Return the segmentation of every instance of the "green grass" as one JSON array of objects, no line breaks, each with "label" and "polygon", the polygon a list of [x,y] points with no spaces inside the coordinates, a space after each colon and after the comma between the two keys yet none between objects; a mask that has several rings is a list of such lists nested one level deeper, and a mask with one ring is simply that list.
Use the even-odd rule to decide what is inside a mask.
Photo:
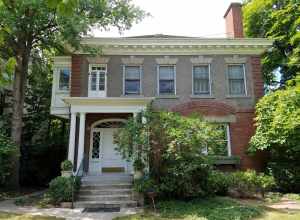
[{"label": "green grass", "polygon": [[182,220],[243,220],[252,219],[263,215],[264,210],[260,207],[252,205],[242,204],[232,199],[216,197],[216,198],[199,199],[187,202],[179,201],[170,201],[162,202],[158,204],[159,214],[154,214],[150,212],[128,216],[115,218],[114,220],[177,220],[181,219]]},{"label": "green grass", "polygon": [[12,213],[0,212],[0,220],[4,219],[7,220],[64,220],[64,218],[59,218],[48,216],[34,216],[26,214],[16,214]]},{"label": "green grass", "polygon": [[263,214],[264,215],[258,218],[255,218],[255,220],[299,220],[300,218],[300,212],[292,212],[274,211],[267,211]]}]

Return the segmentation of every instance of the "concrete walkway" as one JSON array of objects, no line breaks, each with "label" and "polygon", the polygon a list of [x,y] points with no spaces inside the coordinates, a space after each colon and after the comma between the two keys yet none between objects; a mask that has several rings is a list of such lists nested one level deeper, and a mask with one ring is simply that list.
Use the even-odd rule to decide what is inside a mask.
[{"label": "concrete walkway", "polygon": [[300,211],[300,202],[292,200],[285,198],[284,197],[281,201],[268,205],[267,206],[267,207],[280,210],[287,210]]},{"label": "concrete walkway", "polygon": [[104,212],[86,213],[82,213],[83,209],[77,209],[55,208],[47,208],[43,209],[30,206],[16,206],[14,203],[14,199],[4,201],[0,202],[0,212],[6,212],[22,214],[39,215],[50,216],[54,216],[64,218],[67,220],[111,220],[116,217],[130,214],[134,214],[138,212],[140,210],[136,209],[123,209],[122,208],[120,212]]}]

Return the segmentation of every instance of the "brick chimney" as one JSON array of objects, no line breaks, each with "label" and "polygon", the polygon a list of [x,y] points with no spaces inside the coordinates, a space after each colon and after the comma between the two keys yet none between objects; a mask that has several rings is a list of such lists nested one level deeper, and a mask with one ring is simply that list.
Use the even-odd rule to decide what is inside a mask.
[{"label": "brick chimney", "polygon": [[229,38],[243,38],[244,36],[243,30],[242,13],[242,4],[240,3],[231,3],[226,12],[224,16],[226,25],[226,36]]}]

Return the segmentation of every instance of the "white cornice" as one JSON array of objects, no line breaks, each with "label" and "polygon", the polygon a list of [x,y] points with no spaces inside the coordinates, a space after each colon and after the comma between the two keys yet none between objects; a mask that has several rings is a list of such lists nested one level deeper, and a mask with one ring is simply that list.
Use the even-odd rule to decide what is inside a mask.
[{"label": "white cornice", "polygon": [[165,56],[162,58],[156,58],[156,63],[160,65],[175,65],[177,63],[178,59],[176,58],[170,58],[169,56]]},{"label": "white cornice", "polygon": [[59,66],[67,67],[71,67],[71,58],[72,60],[71,56],[57,56],[53,58],[53,62],[55,67],[61,67]]},{"label": "white cornice", "polygon": [[96,106],[94,105],[100,106],[104,106],[108,105],[110,106],[117,105],[115,106],[135,105],[146,105],[150,103],[155,98],[151,97],[136,97],[132,98],[122,97],[112,97],[102,98],[82,97],[65,97],[67,98],[63,98],[63,99],[66,104],[73,105],[91,105]]},{"label": "white cornice", "polygon": [[246,63],[247,59],[246,57],[241,57],[237,55],[233,55],[232,57],[225,57],[224,59],[226,63],[237,64],[242,63]]},{"label": "white cornice", "polygon": [[197,56],[199,57],[194,57],[190,59],[191,63],[194,64],[208,64],[212,62],[212,58],[201,56]]},{"label": "white cornice", "polygon": [[91,64],[106,64],[108,63],[110,58],[106,57],[87,57],[88,62]]},{"label": "white cornice", "polygon": [[[262,53],[272,46],[272,41],[267,39],[257,38],[240,38],[236,39],[228,38],[156,38],[84,38],[81,43],[83,45],[89,45],[89,46],[101,49],[102,54],[107,55],[199,55],[210,55],[225,54],[232,55],[236,54],[253,55],[258,55]],[[84,54],[85,52],[81,51],[77,51],[78,54]]]},{"label": "white cornice", "polygon": [[123,64],[130,65],[142,65],[144,61],[144,58],[139,58],[132,56],[128,57],[130,58],[123,58],[121,59]]}]

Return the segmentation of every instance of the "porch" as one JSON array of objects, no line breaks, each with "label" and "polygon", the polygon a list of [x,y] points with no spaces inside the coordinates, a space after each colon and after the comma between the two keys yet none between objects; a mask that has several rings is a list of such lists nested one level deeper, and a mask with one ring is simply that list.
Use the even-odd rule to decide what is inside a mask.
[{"label": "porch", "polygon": [[63,100],[69,105],[70,117],[70,129],[68,153],[68,158],[74,165],[74,170],[76,171],[83,168],[84,173],[90,176],[97,176],[109,173],[115,173],[132,174],[132,164],[124,159],[116,149],[117,146],[114,142],[114,135],[118,130],[126,121],[129,117],[134,117],[140,112],[146,109],[153,99],[153,98],[136,97],[134,98],[102,98],[80,97],[68,97]]}]

